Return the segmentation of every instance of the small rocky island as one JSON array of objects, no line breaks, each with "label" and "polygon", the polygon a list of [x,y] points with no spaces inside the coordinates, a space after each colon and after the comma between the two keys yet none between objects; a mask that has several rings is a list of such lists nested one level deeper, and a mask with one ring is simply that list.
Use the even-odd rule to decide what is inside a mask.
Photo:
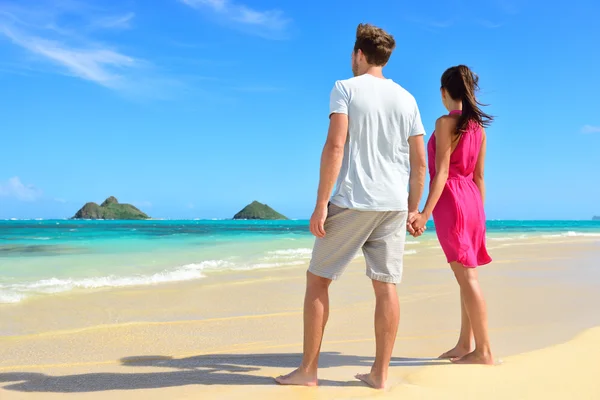
[{"label": "small rocky island", "polygon": [[151,218],[134,206],[129,204],[120,204],[115,197],[111,196],[104,201],[101,205],[91,202],[84,205],[75,215],[72,219],[112,220],[143,220]]},{"label": "small rocky island", "polygon": [[254,201],[239,212],[232,218],[235,220],[288,220],[288,218],[274,210],[267,205]]},{"label": "small rocky island", "polygon": [[594,221],[600,221],[600,216],[595,216],[591,219]]}]

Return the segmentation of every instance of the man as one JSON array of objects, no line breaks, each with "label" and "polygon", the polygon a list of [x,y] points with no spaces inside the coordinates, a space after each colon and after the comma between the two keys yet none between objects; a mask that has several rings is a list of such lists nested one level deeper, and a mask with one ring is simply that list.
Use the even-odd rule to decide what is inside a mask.
[{"label": "man", "polygon": [[[357,29],[356,40],[352,57],[353,78],[336,82],[330,96],[330,126],[322,157],[317,203],[310,221],[310,230],[317,237],[308,273],[304,307],[304,354],[300,367],[288,375],[277,377],[276,382],[286,385],[316,386],[318,361],[322,339],[329,312],[328,288],[332,281],[338,278],[360,249],[364,252],[367,268],[366,274],[372,281],[376,299],[375,321],[376,357],[370,373],[355,376],[376,389],[384,389],[399,321],[399,306],[396,285],[401,281],[408,214],[416,213],[423,192],[426,169],[424,131],[416,101],[411,94],[391,80],[384,78],[382,70],[387,63],[395,47],[395,39],[382,29],[366,24],[360,24]],[[336,191],[331,195],[337,179]]]}]

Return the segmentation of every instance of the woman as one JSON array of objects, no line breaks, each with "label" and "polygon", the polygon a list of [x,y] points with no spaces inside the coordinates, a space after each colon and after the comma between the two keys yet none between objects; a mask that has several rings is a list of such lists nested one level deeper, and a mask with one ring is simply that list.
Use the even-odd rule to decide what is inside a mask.
[{"label": "woman", "polygon": [[[433,216],[438,239],[460,287],[461,303],[461,330],[457,345],[439,357],[458,363],[494,364],[488,333],[486,306],[478,280],[476,267],[490,263],[491,259],[486,249],[484,202],[485,198],[484,167],[486,148],[486,134],[484,128],[494,119],[481,110],[476,95],[478,88],[478,78],[467,66],[459,65],[446,70],[441,79],[441,91],[442,101],[449,113],[436,121],[436,129],[428,144],[428,155],[431,180],[429,195],[422,212],[410,218],[409,222],[415,231],[421,232],[430,216]],[[474,337],[475,347],[471,347]]]}]

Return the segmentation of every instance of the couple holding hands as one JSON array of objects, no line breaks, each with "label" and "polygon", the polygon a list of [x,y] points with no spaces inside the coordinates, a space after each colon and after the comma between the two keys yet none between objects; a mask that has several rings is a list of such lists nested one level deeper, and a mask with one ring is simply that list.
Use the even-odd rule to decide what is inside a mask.
[{"label": "couple holding hands", "polygon": [[[441,78],[441,99],[448,113],[439,118],[425,150],[424,129],[416,101],[410,93],[390,79],[383,78],[383,70],[395,47],[395,39],[389,34],[376,26],[360,24],[358,28],[352,56],[353,78],[336,82],[330,96],[330,125],[321,160],[320,180],[316,207],[310,222],[310,229],[316,239],[308,272],[304,308],[304,350],[301,365],[292,373],[275,378],[278,384],[316,386],[319,354],[329,311],[328,289],[333,280],[338,279],[359,250],[363,250],[366,263],[366,274],[372,281],[376,299],[375,319],[376,357],[370,372],[355,376],[375,389],[384,389],[399,322],[399,305],[396,285],[401,282],[406,231],[416,237],[424,233],[427,220],[433,217],[438,239],[460,287],[461,309],[461,330],[456,346],[439,357],[457,363],[494,364],[488,332],[486,306],[478,280],[476,267],[490,263],[491,259],[486,249],[484,200],[485,196],[484,170],[486,147],[485,128],[493,119],[482,110],[476,97],[478,78],[468,67],[461,65],[446,69]],[[422,211],[417,211],[423,192],[427,166],[431,177],[428,197]]]}]

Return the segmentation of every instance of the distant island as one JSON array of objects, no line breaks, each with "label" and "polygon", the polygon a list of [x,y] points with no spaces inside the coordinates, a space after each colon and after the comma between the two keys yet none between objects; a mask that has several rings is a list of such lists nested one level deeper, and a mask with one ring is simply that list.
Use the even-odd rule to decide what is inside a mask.
[{"label": "distant island", "polygon": [[115,197],[111,196],[104,201],[101,205],[91,202],[84,205],[75,215],[72,219],[113,220],[143,220],[151,218],[134,206],[129,204],[120,204]]},{"label": "distant island", "polygon": [[266,204],[259,203],[258,201],[254,201],[239,212],[232,218],[235,220],[288,220],[288,218],[274,210]]},{"label": "distant island", "polygon": [[591,219],[594,221],[600,221],[600,216],[595,216]]}]

